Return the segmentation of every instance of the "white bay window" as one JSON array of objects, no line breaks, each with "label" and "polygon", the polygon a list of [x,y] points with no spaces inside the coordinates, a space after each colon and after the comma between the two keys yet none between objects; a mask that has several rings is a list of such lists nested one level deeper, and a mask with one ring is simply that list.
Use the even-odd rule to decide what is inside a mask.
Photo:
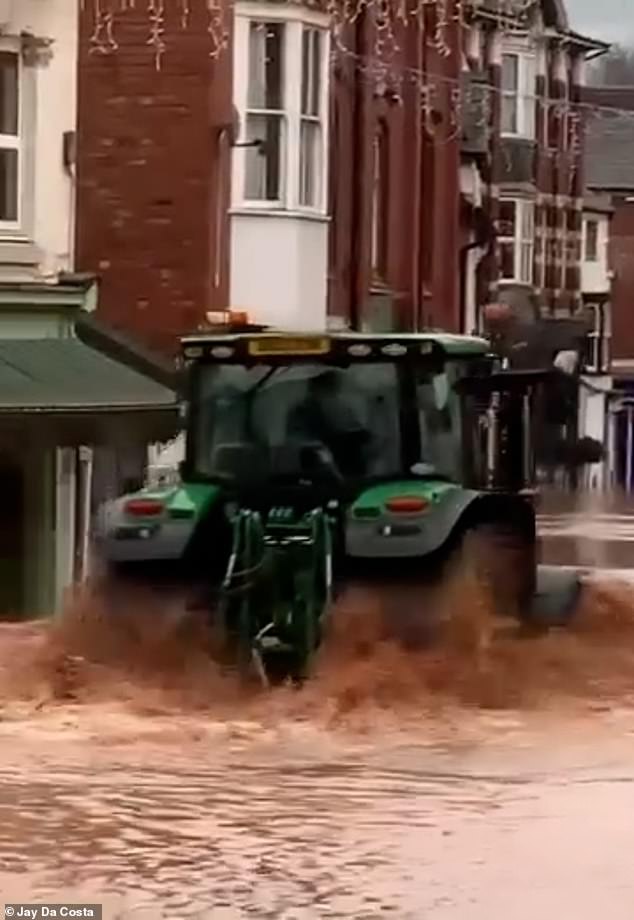
[{"label": "white bay window", "polygon": [[302,7],[280,6],[257,3],[237,3],[236,8],[234,54],[234,99],[243,129],[234,153],[232,205],[240,209],[301,211],[324,215],[326,211],[328,41],[327,19],[320,14]]},{"label": "white bay window", "polygon": [[534,203],[523,199],[501,199],[498,226],[498,240],[500,259],[500,280],[532,285],[534,278],[534,238],[535,234],[534,217]]}]

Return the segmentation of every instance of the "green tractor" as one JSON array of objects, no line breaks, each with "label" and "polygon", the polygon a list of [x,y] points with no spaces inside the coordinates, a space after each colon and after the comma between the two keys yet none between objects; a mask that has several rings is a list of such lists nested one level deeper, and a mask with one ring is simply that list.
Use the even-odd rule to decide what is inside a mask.
[{"label": "green tractor", "polygon": [[335,595],[349,579],[442,581],[450,562],[466,552],[489,587],[497,610],[535,630],[566,624],[580,592],[579,579],[538,566],[534,501],[533,402],[544,380],[544,373],[504,371],[485,339],[439,333],[377,335],[359,333],[291,334],[245,325],[212,329],[183,339],[182,352],[187,378],[186,451],[179,482],[125,496],[109,507],[102,542],[108,562],[124,572],[176,571],[190,583],[205,586],[204,601],[226,641],[235,665],[271,680],[307,677]]}]

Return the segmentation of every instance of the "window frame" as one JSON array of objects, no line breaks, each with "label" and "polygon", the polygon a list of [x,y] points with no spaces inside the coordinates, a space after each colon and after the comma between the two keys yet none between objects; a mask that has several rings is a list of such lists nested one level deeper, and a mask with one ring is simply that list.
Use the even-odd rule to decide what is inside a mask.
[{"label": "window frame", "polygon": [[[502,269],[500,263],[500,283],[518,284],[533,287],[535,280],[535,202],[530,199],[504,196],[499,199],[500,203],[513,204],[515,208],[514,225],[514,232],[512,236],[499,233],[497,238],[498,246],[513,244],[513,262],[514,268],[513,277],[502,276]],[[530,267],[529,277],[522,277],[522,269],[525,261]],[[527,226],[531,226],[530,237],[527,231]]]},{"label": "window frame", "polygon": [[0,134],[0,149],[15,150],[17,154],[16,199],[16,220],[4,220],[0,218],[0,239],[12,238],[23,235],[26,209],[24,197],[25,193],[25,124],[26,126],[24,64],[19,40],[13,40],[9,38],[1,38],[0,43],[0,53],[9,54],[16,59],[17,71],[16,75],[17,85],[17,135]]},{"label": "window frame", "polygon": [[[327,16],[321,12],[287,6],[265,8],[258,2],[238,0],[235,6],[234,65],[234,100],[240,118],[241,132],[238,143],[244,145],[248,113],[258,114],[248,106],[249,84],[249,38],[252,23],[275,23],[284,27],[282,98],[283,124],[281,141],[280,188],[277,200],[249,198],[246,193],[247,166],[250,147],[239,146],[233,149],[232,178],[232,209],[239,212],[272,212],[300,213],[306,217],[325,218],[327,214],[328,192],[329,74],[330,38]],[[318,30],[320,34],[318,115],[304,113],[302,103],[304,34],[306,30]],[[303,173],[302,150],[306,148],[302,140],[302,126],[308,123],[319,125],[314,181],[316,190],[312,202],[307,202],[303,192]]]},{"label": "window frame", "polygon": [[598,374],[609,374],[611,362],[611,340],[612,336],[611,319],[611,304],[607,301],[597,301],[586,304],[586,309],[592,311],[593,319],[592,329],[587,335],[587,358],[584,369],[588,372]]},{"label": "window frame", "polygon": [[[500,62],[500,133],[502,137],[518,138],[535,141],[537,128],[536,105],[537,56],[532,50],[509,47],[502,50]],[[504,89],[504,58],[511,58],[516,61],[517,69],[517,87],[513,90]],[[504,126],[504,116],[505,102],[509,99],[514,99],[516,114],[516,123],[515,130],[507,130]]]}]

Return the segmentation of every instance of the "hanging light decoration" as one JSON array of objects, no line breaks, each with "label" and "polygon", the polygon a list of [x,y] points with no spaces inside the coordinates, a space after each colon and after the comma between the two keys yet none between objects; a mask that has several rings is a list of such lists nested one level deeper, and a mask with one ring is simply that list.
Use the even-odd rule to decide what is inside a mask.
[{"label": "hanging light decoration", "polygon": [[[443,56],[451,55],[451,32],[457,23],[463,23],[468,0],[318,0],[308,5],[321,9],[329,15],[334,46],[345,52],[347,32],[363,15],[368,23],[372,57],[387,64],[399,50],[399,37],[408,26],[414,24],[419,30],[427,32],[427,42]],[[195,12],[197,29],[200,22],[199,14],[203,10],[207,18],[211,58],[218,58],[228,46],[233,0],[79,0],[83,15],[89,18],[92,32],[90,42],[93,51],[104,54],[118,51],[117,28],[128,17],[146,17],[148,30],[147,42],[159,68],[163,56],[168,49],[170,34],[175,30],[192,29]],[[497,0],[502,4],[514,0]]]}]

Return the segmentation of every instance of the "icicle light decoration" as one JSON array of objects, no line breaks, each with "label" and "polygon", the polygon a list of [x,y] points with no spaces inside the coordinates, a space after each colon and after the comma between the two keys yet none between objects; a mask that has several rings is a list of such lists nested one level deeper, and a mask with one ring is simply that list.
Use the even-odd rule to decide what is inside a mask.
[{"label": "icicle light decoration", "polygon": [[[416,23],[419,29],[427,33],[426,41],[443,57],[452,54],[451,39],[456,22],[462,24],[470,5],[477,6],[477,0],[306,0],[308,6],[324,10],[329,15],[334,47],[346,51],[347,32],[363,14],[372,26],[373,41],[372,56],[387,64],[399,49],[398,37],[409,24]],[[90,40],[92,51],[103,54],[114,53],[119,47],[116,36],[117,24],[128,15],[146,16],[148,32],[147,44],[154,56],[157,68],[168,48],[170,31],[191,29],[194,13],[199,23],[201,11],[206,15],[210,44],[210,56],[217,59],[228,45],[233,0],[80,0],[81,9],[90,16],[92,32]],[[499,19],[500,28],[505,29],[528,16],[538,0],[491,0]],[[296,0],[285,0],[291,5]]]}]

